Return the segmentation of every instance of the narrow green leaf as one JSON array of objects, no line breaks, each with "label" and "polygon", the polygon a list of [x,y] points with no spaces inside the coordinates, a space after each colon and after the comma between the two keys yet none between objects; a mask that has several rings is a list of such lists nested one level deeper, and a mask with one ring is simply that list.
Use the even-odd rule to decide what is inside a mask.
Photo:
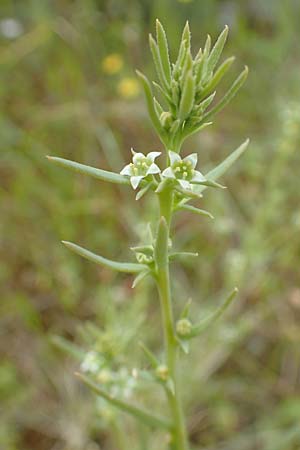
[{"label": "narrow green leaf", "polygon": [[216,182],[212,180],[207,180],[205,181],[191,181],[192,184],[197,185],[203,185],[209,187],[224,189],[226,189],[226,186],[221,185],[221,184]]},{"label": "narrow green leaf", "polygon": [[185,47],[189,50],[191,46],[191,34],[190,30],[189,23],[190,22],[186,21],[183,31],[181,41],[185,43]]},{"label": "narrow green leaf", "polygon": [[181,339],[177,337],[177,342],[181,349],[185,354],[189,354],[190,346],[189,340],[187,339]]},{"label": "narrow green leaf", "polygon": [[203,123],[203,121],[196,125],[193,125],[187,124],[184,129],[183,136],[184,138],[188,136],[190,136],[202,130],[211,125],[212,125],[213,122],[209,122]]},{"label": "narrow green leaf", "polygon": [[162,97],[170,107],[170,109],[174,108],[174,103],[171,97],[159,84],[154,81],[152,81],[153,86],[154,86],[161,95]]},{"label": "narrow green leaf", "polygon": [[137,201],[141,199],[149,190],[154,184],[155,183],[147,183],[146,186],[139,190],[138,193],[137,193],[135,198]]},{"label": "narrow green leaf", "polygon": [[86,352],[76,345],[75,344],[60,336],[55,335],[50,338],[52,344],[56,346],[56,347],[80,361],[82,361],[83,360],[86,353]]},{"label": "narrow green leaf", "polygon": [[205,44],[203,53],[207,53],[208,54],[210,53],[211,45],[211,37],[208,33],[207,38]]},{"label": "narrow green leaf", "polygon": [[224,47],[227,38],[228,32],[228,26],[226,25],[224,29],[218,38],[212,50],[208,59],[208,64],[207,69],[208,73],[213,72],[214,69],[220,57]]},{"label": "narrow green leaf", "polygon": [[149,412],[139,407],[133,405],[123,400],[119,400],[104,390],[97,384],[85,375],[79,374],[75,374],[93,391],[98,395],[104,399],[109,403],[115,406],[122,411],[127,413],[146,425],[152,427],[166,429],[171,429],[171,425],[167,419],[156,416]]},{"label": "narrow green leaf", "polygon": [[66,168],[79,173],[89,175],[99,180],[106,181],[117,184],[129,185],[130,183],[129,178],[119,174],[100,169],[85,165],[69,160],[57,157],[47,156],[48,160],[59,166]]},{"label": "narrow green leaf", "polygon": [[180,318],[183,319],[188,317],[190,310],[192,300],[190,297],[187,302],[182,311],[180,315]]},{"label": "narrow green leaf", "polygon": [[149,43],[153,59],[158,77],[161,84],[164,89],[168,90],[169,86],[169,85],[165,76],[163,65],[158,47],[158,45],[150,33],[149,35]]},{"label": "narrow green leaf", "polygon": [[210,53],[211,43],[211,38],[209,34],[206,39],[205,46],[203,51],[203,55],[199,63],[199,66],[197,63],[196,70],[196,85],[200,84],[199,83],[203,84],[206,80],[209,74],[207,69],[208,65],[209,51]]},{"label": "narrow green leaf", "polygon": [[213,215],[207,211],[202,209],[197,208],[191,205],[182,204],[184,205],[180,205],[179,210],[184,210],[192,212],[202,216],[206,216],[212,219],[214,219]]},{"label": "narrow green leaf", "polygon": [[164,111],[162,107],[155,97],[153,97],[153,101],[155,110],[158,117],[162,116],[161,115]]},{"label": "narrow green leaf", "polygon": [[198,105],[197,106],[197,111],[201,114],[209,107],[213,100],[215,96],[216,92],[215,90],[209,97],[208,97],[204,100]]},{"label": "narrow green leaf", "polygon": [[165,31],[162,25],[158,19],[156,21],[156,32],[157,42],[163,69],[164,71],[165,77],[168,83],[169,85],[171,81],[171,69],[169,57],[168,43]]},{"label": "narrow green leaf", "polygon": [[[246,149],[249,143],[249,139],[248,139],[243,143],[234,151],[223,161],[217,166],[206,174],[205,178],[212,181],[217,179],[225,173],[233,164],[243,153]],[[195,188],[198,193],[202,192],[207,187],[205,186],[197,186]]]},{"label": "narrow green leaf", "polygon": [[231,57],[227,59],[226,59],[217,70],[210,81],[201,92],[201,96],[200,99],[204,98],[213,91],[227,72],[231,66],[235,59],[235,57]]},{"label": "narrow green leaf", "polygon": [[178,81],[180,75],[180,71],[181,67],[183,67],[185,59],[187,52],[188,48],[187,50],[188,42],[187,44],[186,40],[182,40],[179,49],[178,56],[176,62],[173,66],[173,70],[172,75],[173,73],[173,79],[176,81]]},{"label": "narrow green leaf", "polygon": [[193,199],[199,199],[203,197],[201,193],[197,191],[196,193],[194,189],[193,191],[189,189],[184,189],[179,186],[175,186],[174,189],[184,197],[190,198]]},{"label": "narrow green leaf", "polygon": [[138,274],[135,278],[133,282],[131,287],[134,289],[144,278],[150,274],[150,273],[149,269],[148,271],[143,271]]},{"label": "narrow green leaf", "polygon": [[188,252],[174,252],[169,254],[169,260],[172,261],[173,261],[179,258],[180,259],[182,257],[198,257],[199,255],[198,253]]},{"label": "narrow green leaf", "polygon": [[166,389],[172,394],[173,397],[175,394],[175,384],[172,378],[170,378],[166,381],[165,385]]},{"label": "narrow green leaf", "polygon": [[188,117],[194,105],[195,91],[195,80],[193,76],[191,70],[186,77],[185,80],[183,89],[182,96],[180,103],[179,112],[179,118],[183,121]]},{"label": "narrow green leaf", "polygon": [[160,364],[159,360],[156,357],[152,352],[152,351],[145,346],[146,345],[141,342],[139,342],[139,345],[145,354],[145,355],[149,361],[152,367],[152,368],[156,369]]},{"label": "narrow green leaf", "polygon": [[190,46],[191,35],[188,21],[187,21],[184,28],[182,35],[177,59],[173,69],[173,77],[177,80],[178,80],[181,73],[181,69],[183,68],[185,61],[187,53],[191,51],[190,50],[191,44]]},{"label": "narrow green leaf", "polygon": [[186,78],[190,72],[192,75],[193,67],[193,61],[192,56],[190,50],[188,50],[186,54],[185,60],[181,71],[180,81],[180,85],[183,90]]},{"label": "narrow green leaf", "polygon": [[234,289],[230,294],[222,305],[213,313],[209,316],[200,321],[198,324],[193,326],[190,336],[191,337],[197,336],[203,332],[210,326],[216,322],[223,314],[230,305],[237,294],[239,289],[235,288]]},{"label": "narrow green leaf", "polygon": [[162,216],[160,219],[154,251],[155,260],[158,270],[161,268],[165,268],[167,266],[168,260],[168,226],[165,217]]},{"label": "narrow green leaf", "polygon": [[154,102],[152,94],[151,86],[148,80],[145,76],[144,74],[137,70],[136,72],[142,85],[145,94],[148,112],[151,120],[158,134],[161,138],[163,140],[164,135],[164,131],[161,125],[159,118],[156,113],[155,107],[154,106]]},{"label": "narrow green leaf", "polygon": [[117,262],[107,259],[99,255],[97,255],[73,243],[66,241],[62,241],[63,244],[72,251],[81,256],[91,261],[101,265],[121,272],[130,273],[138,273],[149,268],[146,265],[142,264],[129,263]]},{"label": "narrow green leaf", "polygon": [[213,116],[222,110],[232,99],[236,94],[238,91],[242,86],[246,80],[248,75],[248,67],[246,66],[245,68],[234,82],[230,88],[218,104],[211,109],[208,113],[203,116],[202,121],[205,121]]}]

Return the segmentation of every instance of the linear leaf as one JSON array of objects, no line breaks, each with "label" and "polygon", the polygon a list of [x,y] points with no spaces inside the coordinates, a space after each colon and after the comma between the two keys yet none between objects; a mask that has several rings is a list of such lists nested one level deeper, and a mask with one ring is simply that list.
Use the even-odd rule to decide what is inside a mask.
[{"label": "linear leaf", "polygon": [[199,255],[198,253],[188,252],[174,252],[169,254],[169,260],[172,261],[173,261],[179,258],[180,259],[182,257],[198,257]]},{"label": "linear leaf", "polygon": [[75,162],[71,160],[64,159],[59,157],[47,156],[47,159],[57,165],[71,170],[79,173],[89,175],[95,178],[103,181],[107,181],[112,183],[119,184],[129,185],[130,181],[128,177],[112,172],[96,168],[79,163]]},{"label": "linear leaf", "polygon": [[154,369],[158,367],[160,363],[159,362],[159,361],[150,349],[148,349],[146,345],[141,342],[139,342],[139,345],[145,354],[151,365]]},{"label": "linear leaf", "polygon": [[213,116],[222,110],[232,99],[233,98],[244,83],[248,75],[248,68],[246,65],[245,68],[234,82],[230,88],[221,100],[221,101],[203,116],[202,121],[205,121]]},{"label": "linear leaf", "polygon": [[212,219],[214,219],[214,217],[212,214],[205,210],[197,208],[191,205],[182,204],[178,209],[180,210],[184,210],[189,211],[195,213],[199,215],[206,216]]},{"label": "linear leaf", "polygon": [[89,378],[84,375],[77,373],[76,375],[92,390],[98,395],[103,398],[108,402],[123,411],[129,414],[146,425],[153,427],[161,428],[166,429],[171,429],[171,425],[167,419],[156,416],[149,412],[139,407],[137,407],[123,400],[119,400],[104,390],[97,384]]},{"label": "linear leaf", "polygon": [[79,347],[73,343],[62,337],[57,335],[53,335],[55,336],[51,336],[51,343],[61,350],[70,355],[81,361],[82,361],[86,353],[86,352]]},{"label": "linear leaf", "polygon": [[138,273],[149,268],[143,264],[130,263],[116,262],[105,258],[81,247],[73,243],[66,241],[62,241],[63,244],[72,251],[81,256],[91,261],[101,265],[121,272],[130,273]]},{"label": "linear leaf", "polygon": [[[213,181],[217,179],[225,173],[233,164],[243,153],[246,149],[249,143],[249,139],[248,139],[243,143],[234,151],[223,161],[217,166],[206,174],[205,173],[205,178]],[[199,186],[195,187],[196,192],[201,193],[205,188],[206,190],[206,186]]]},{"label": "linear leaf", "polygon": [[160,54],[158,46],[151,34],[149,34],[149,42],[150,48],[158,77],[160,82],[163,87],[167,90],[169,86],[164,72],[163,65]]},{"label": "linear leaf", "polygon": [[167,266],[168,258],[168,226],[165,217],[162,216],[159,223],[156,242],[155,246],[154,251],[155,260],[157,265],[157,268],[163,268]]},{"label": "linear leaf", "polygon": [[232,302],[238,292],[238,288],[234,288],[234,289],[229,295],[223,304],[213,313],[209,316],[205,318],[196,325],[193,326],[191,333],[188,337],[193,337],[198,335],[205,331],[208,327],[216,322],[218,318],[222,315]]},{"label": "linear leaf", "polygon": [[152,94],[151,86],[149,82],[149,81],[144,74],[137,70],[136,72],[139,78],[145,93],[146,101],[149,115],[156,130],[158,134],[162,139],[163,137],[164,132],[160,122],[159,118],[156,113],[155,107],[154,106],[154,102]]},{"label": "linear leaf", "polygon": [[135,278],[133,282],[131,287],[134,289],[144,278],[150,274],[150,273],[149,269],[148,271],[144,270],[146,271],[139,272],[137,276]]},{"label": "linear leaf", "polygon": [[191,70],[186,76],[183,88],[182,97],[180,101],[179,114],[179,118],[183,121],[188,117],[194,105],[195,89],[195,80],[193,76]]},{"label": "linear leaf", "polygon": [[222,31],[215,44],[211,51],[210,55],[209,56],[207,69],[209,73],[213,71],[220,57],[224,47],[227,38],[228,32],[228,26],[226,25],[223,31]]},{"label": "linear leaf", "polygon": [[213,90],[219,83],[231,66],[235,59],[235,57],[231,57],[227,59],[226,59],[217,70],[210,81],[201,92],[201,99],[204,98],[213,91]]},{"label": "linear leaf", "polygon": [[165,31],[162,25],[158,19],[156,21],[156,34],[159,52],[160,52],[160,56],[166,80],[167,80],[168,84],[170,84],[171,80],[171,69],[169,57],[168,43]]}]

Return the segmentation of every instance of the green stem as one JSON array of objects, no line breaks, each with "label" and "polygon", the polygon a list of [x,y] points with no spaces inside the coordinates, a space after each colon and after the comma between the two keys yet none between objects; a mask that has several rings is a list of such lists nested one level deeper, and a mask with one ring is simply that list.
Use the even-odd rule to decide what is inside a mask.
[{"label": "green stem", "polygon": [[[157,284],[160,297],[164,334],[166,357],[166,361],[168,368],[169,375],[174,384],[174,392],[167,390],[167,396],[173,423],[172,434],[172,448],[179,450],[188,450],[188,445],[187,440],[186,429],[183,416],[182,405],[178,384],[177,363],[177,358],[178,348],[175,336],[170,284],[169,266],[168,255],[166,254],[163,259],[164,263],[157,264]],[[169,233],[172,216],[172,211],[173,193],[171,189],[165,189],[159,194],[160,216],[165,218],[168,226],[168,231],[164,237],[165,243],[160,242],[161,247],[160,252],[164,249],[166,253],[168,252]]]}]

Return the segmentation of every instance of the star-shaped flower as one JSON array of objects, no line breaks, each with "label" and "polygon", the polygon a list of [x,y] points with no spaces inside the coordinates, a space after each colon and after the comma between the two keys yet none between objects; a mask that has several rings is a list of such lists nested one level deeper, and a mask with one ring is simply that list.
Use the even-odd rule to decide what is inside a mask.
[{"label": "star-shaped flower", "polygon": [[122,175],[129,176],[131,185],[135,190],[139,185],[142,179],[148,176],[148,175],[160,173],[160,168],[154,162],[157,157],[162,153],[160,152],[151,152],[146,155],[142,153],[136,152],[132,149],[131,150],[133,155],[132,162],[124,167],[120,173]]},{"label": "star-shaped flower", "polygon": [[207,181],[206,179],[200,171],[195,170],[196,164],[197,164],[198,156],[196,153],[191,154],[186,157],[182,159],[179,154],[169,150],[170,166],[165,169],[162,173],[162,177],[173,179],[178,181],[182,188],[187,189],[192,189],[192,184],[202,183]]}]

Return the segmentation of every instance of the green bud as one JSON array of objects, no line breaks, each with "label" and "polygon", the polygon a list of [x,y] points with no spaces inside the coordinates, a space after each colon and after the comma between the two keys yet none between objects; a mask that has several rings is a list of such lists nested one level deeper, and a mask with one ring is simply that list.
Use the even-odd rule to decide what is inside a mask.
[{"label": "green bud", "polygon": [[160,116],[160,120],[163,127],[167,130],[172,126],[174,120],[172,114],[169,112],[163,112]]},{"label": "green bud", "polygon": [[160,365],[156,368],[155,372],[156,376],[160,381],[164,381],[164,382],[168,380],[169,375],[169,371],[167,366],[165,365]]},{"label": "green bud", "polygon": [[176,330],[177,334],[181,337],[186,337],[190,335],[192,328],[192,324],[189,319],[185,318],[184,318],[177,321],[176,326]]},{"label": "green bud", "polygon": [[179,113],[179,117],[182,121],[186,120],[192,110],[194,105],[195,91],[195,80],[192,74],[192,72],[189,72],[186,78],[184,83],[182,97],[180,103]]}]

